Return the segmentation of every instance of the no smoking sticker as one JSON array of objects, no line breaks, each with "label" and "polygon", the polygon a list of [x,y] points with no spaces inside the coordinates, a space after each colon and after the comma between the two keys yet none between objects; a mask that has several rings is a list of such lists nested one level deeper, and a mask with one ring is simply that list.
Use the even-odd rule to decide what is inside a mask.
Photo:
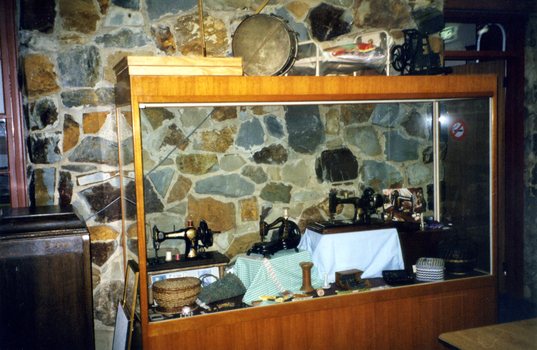
[{"label": "no smoking sticker", "polygon": [[450,128],[450,134],[453,139],[458,141],[463,139],[466,135],[467,131],[467,127],[464,121],[460,119],[456,119],[452,124]]}]

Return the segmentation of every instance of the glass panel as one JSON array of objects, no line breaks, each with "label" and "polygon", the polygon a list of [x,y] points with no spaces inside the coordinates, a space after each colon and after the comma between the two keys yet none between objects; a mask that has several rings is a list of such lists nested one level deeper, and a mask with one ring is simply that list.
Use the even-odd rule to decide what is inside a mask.
[{"label": "glass panel", "polygon": [[125,106],[117,108],[116,112],[118,117],[118,137],[120,145],[119,150],[119,154],[121,165],[121,171],[123,172],[122,181],[122,207],[124,211],[123,216],[123,229],[126,234],[128,252],[136,256],[138,255],[137,245],[130,240],[137,237],[136,230],[137,221],[136,216],[136,203],[134,161],[134,151],[132,133],[132,115],[130,106]]},{"label": "glass panel", "polygon": [[445,148],[441,154],[442,184],[441,188],[442,218],[444,223],[452,225],[462,238],[475,242],[478,246],[476,268],[491,274],[491,253],[490,249],[491,223],[491,149],[490,108],[488,99],[475,99],[473,100],[447,101],[440,104],[441,139],[445,142]]},{"label": "glass panel", "polygon": [[0,208],[9,208],[11,205],[10,194],[10,190],[9,175],[7,174],[0,174]]},{"label": "glass panel", "polygon": [[3,83],[4,85],[2,66],[2,61],[0,58],[0,114],[5,114],[5,107],[4,94]]},{"label": "glass panel", "polygon": [[6,126],[6,122],[4,119],[0,119],[0,170],[9,170],[8,153],[7,139]]}]

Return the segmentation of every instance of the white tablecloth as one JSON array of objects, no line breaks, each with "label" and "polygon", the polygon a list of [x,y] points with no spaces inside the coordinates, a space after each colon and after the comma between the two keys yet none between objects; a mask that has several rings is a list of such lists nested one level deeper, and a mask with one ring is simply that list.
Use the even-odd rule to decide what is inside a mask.
[{"label": "white tablecloth", "polygon": [[302,237],[298,248],[307,250],[311,253],[312,261],[316,266],[320,278],[324,279],[324,273],[328,274],[328,282],[335,283],[335,272],[353,269],[363,270],[362,278],[382,277],[382,271],[404,269],[404,263],[398,235],[396,228],[386,229],[340,233],[323,235],[307,229]]}]

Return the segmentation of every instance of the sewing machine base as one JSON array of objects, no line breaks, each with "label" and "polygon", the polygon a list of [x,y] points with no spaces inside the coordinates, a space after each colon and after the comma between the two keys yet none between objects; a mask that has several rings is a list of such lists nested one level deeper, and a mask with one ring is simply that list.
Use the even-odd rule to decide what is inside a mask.
[{"label": "sewing machine base", "polygon": [[274,255],[277,251],[288,249],[293,249],[298,252],[297,244],[289,244],[289,241],[286,246],[282,241],[273,241],[271,242],[259,242],[254,244],[247,252],[248,257],[252,253],[257,254],[261,254],[265,258],[270,259],[270,255]]},{"label": "sewing machine base", "polygon": [[321,234],[331,234],[348,232],[379,229],[382,228],[389,228],[397,226],[392,223],[384,221],[380,219],[376,219],[372,218],[370,224],[363,223],[359,221],[353,222],[350,220],[334,220],[318,222],[312,223],[307,226],[307,230],[308,229]]}]

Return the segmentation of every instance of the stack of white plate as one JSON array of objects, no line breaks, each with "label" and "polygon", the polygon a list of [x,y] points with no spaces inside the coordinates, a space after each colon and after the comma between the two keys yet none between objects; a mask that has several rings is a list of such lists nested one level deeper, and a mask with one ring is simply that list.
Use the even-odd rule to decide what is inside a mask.
[{"label": "stack of white plate", "polygon": [[429,282],[444,281],[444,260],[437,258],[419,258],[416,264],[416,281]]}]

